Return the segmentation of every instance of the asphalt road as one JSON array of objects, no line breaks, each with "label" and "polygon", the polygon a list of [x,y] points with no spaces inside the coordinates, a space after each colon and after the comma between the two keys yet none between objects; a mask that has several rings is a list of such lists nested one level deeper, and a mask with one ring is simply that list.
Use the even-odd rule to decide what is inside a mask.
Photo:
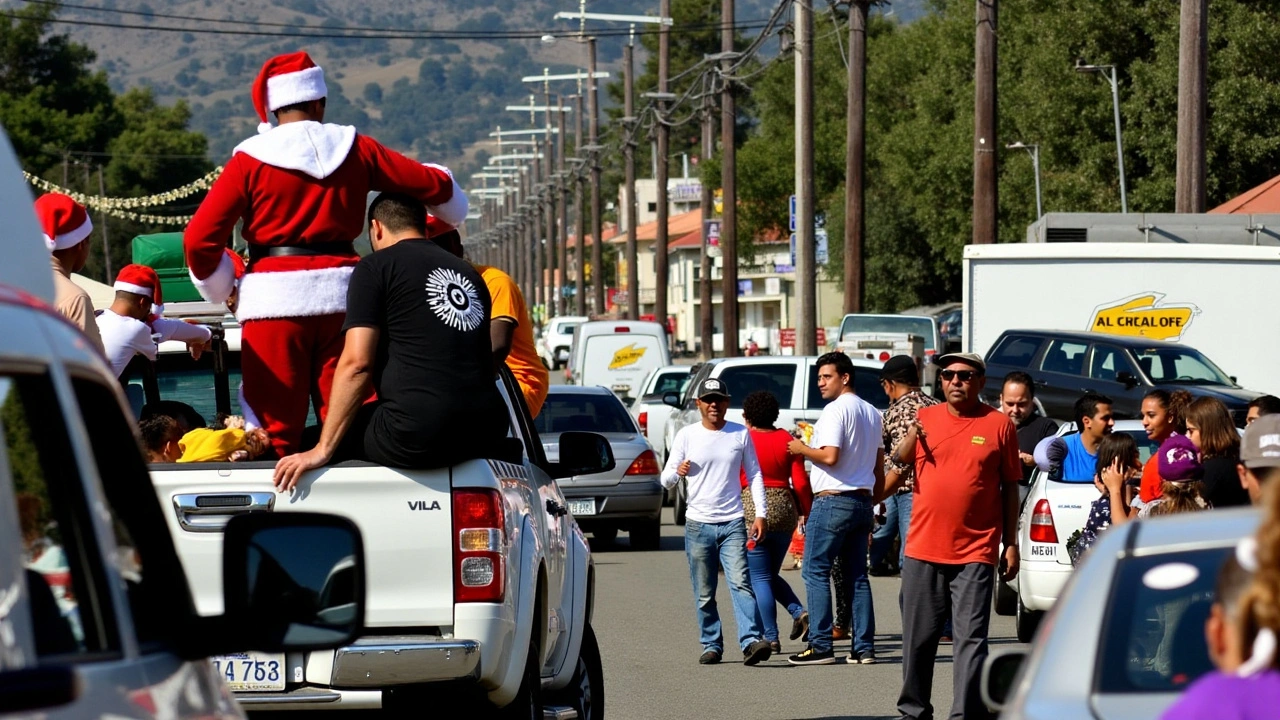
[{"label": "asphalt road", "polygon": [[[901,623],[898,609],[899,579],[871,577],[876,614],[877,665],[788,666],[785,656],[803,649],[802,643],[785,639],[791,622],[780,608],[783,653],[754,668],[741,665],[729,596],[722,581],[717,596],[727,640],[726,663],[702,667],[696,662],[701,652],[686,557],[683,551],[683,528],[673,525],[669,508],[664,511],[663,538],[658,552],[631,551],[625,532],[611,545],[592,544],[598,580],[593,624],[601,646],[604,667],[607,717],[616,720],[676,718],[720,718],[743,720],[896,718],[895,705],[901,685]],[[946,717],[950,707],[952,682],[950,646],[942,646],[935,673],[934,694],[935,716]],[[992,642],[1015,642],[1013,619],[992,615]],[[798,571],[782,572],[803,601],[803,584]],[[835,643],[836,656],[847,656],[851,645],[848,640]]]}]

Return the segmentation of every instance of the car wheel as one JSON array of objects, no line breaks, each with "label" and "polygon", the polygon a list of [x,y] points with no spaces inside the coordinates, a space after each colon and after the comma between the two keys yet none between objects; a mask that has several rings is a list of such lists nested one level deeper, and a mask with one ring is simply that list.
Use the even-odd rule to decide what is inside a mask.
[{"label": "car wheel", "polygon": [[588,624],[584,624],[584,632],[576,669],[569,686],[555,694],[556,702],[576,709],[579,720],[600,720],[604,719],[605,695],[602,662],[599,647],[592,627]]},{"label": "car wheel", "polygon": [[674,524],[682,526],[686,524],[686,518],[687,502],[685,482],[681,480],[677,482],[675,497],[673,503]]},{"label": "car wheel", "polygon": [[632,527],[629,531],[629,535],[632,549],[649,551],[659,549],[661,533],[661,524],[658,518],[650,521],[644,521]]},{"label": "car wheel", "polygon": [[592,536],[602,543],[609,544],[615,542],[618,534],[618,527],[602,527],[591,530]]},{"label": "car wheel", "polygon": [[993,609],[996,614],[1002,616],[1015,616],[1017,609],[1015,603],[1019,602],[1017,593],[1004,582],[997,578],[993,595]]},{"label": "car wheel", "polygon": [[1016,632],[1019,642],[1028,643],[1032,640],[1043,615],[1042,611],[1032,611],[1026,608],[1019,597],[1016,601],[1016,611],[1015,620]]},{"label": "car wheel", "polygon": [[502,720],[543,720],[543,702],[541,684],[539,655],[535,646],[531,644],[525,666],[521,684],[515,699],[496,713],[496,717]]}]

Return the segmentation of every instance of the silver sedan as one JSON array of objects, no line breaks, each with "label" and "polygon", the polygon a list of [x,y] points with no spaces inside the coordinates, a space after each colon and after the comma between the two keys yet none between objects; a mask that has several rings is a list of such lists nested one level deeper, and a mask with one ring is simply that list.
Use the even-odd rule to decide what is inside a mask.
[{"label": "silver sedan", "polygon": [[588,431],[602,434],[610,443],[616,462],[616,468],[610,472],[564,478],[558,483],[579,526],[605,542],[613,541],[619,530],[628,530],[632,548],[646,550],[657,549],[660,538],[660,516],[664,492],[659,481],[661,469],[655,454],[627,409],[614,393],[605,387],[552,386],[535,422],[550,463],[558,461],[559,435],[567,431]]}]

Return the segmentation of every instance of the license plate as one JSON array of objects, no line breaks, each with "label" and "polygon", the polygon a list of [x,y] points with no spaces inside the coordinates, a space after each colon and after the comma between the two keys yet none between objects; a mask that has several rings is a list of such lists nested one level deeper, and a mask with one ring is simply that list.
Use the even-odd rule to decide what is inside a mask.
[{"label": "license plate", "polygon": [[596,506],[594,497],[586,499],[575,499],[568,500],[569,509],[570,513],[576,516],[588,516],[596,514]]},{"label": "license plate", "polygon": [[222,676],[231,691],[245,692],[284,691],[286,684],[286,663],[284,654],[248,652],[222,656],[216,656],[210,659],[217,673]]}]

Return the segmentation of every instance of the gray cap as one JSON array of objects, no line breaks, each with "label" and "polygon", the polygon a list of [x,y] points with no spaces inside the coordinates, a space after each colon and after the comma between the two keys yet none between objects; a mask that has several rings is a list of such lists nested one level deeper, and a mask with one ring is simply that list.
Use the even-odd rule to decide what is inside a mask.
[{"label": "gray cap", "polygon": [[699,399],[716,396],[722,397],[726,399],[731,398],[727,387],[723,381],[716,378],[707,378],[700,383],[696,397]]},{"label": "gray cap", "polygon": [[1240,462],[1249,468],[1280,467],[1280,415],[1272,414],[1259,417],[1245,429],[1241,443]]},{"label": "gray cap", "polygon": [[969,365],[985,374],[986,367],[984,359],[981,356],[974,353],[949,353],[938,357],[932,363],[939,368],[944,368],[952,363],[959,362]]}]

